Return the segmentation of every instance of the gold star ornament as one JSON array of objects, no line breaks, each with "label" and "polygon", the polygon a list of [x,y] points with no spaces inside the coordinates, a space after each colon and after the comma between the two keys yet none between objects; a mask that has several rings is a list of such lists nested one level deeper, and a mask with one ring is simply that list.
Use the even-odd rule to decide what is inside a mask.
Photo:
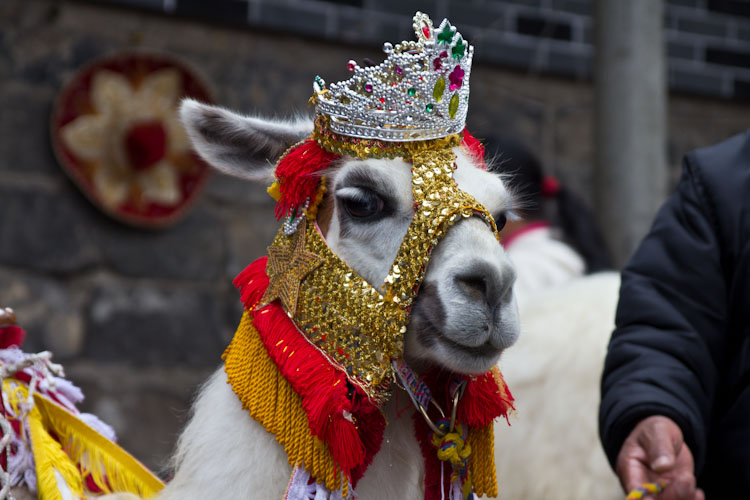
[{"label": "gold star ornament", "polygon": [[258,308],[263,307],[279,298],[288,314],[292,316],[296,313],[300,284],[309,273],[323,263],[324,259],[314,253],[305,250],[306,225],[307,221],[303,220],[295,234],[287,246],[273,245],[268,248],[268,261],[266,271],[269,277],[269,285],[260,301]]}]

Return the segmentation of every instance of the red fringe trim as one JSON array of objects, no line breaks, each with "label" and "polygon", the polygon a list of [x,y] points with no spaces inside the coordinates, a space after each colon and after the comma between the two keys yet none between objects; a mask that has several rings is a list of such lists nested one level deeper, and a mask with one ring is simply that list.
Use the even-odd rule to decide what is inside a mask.
[{"label": "red fringe trim", "polygon": [[485,154],[485,147],[481,143],[481,142],[468,132],[469,131],[464,128],[462,145],[468,150],[471,155],[480,165],[485,171],[487,168],[484,158]]},{"label": "red fringe trim", "polygon": [[[260,309],[252,311],[253,323],[260,335],[266,349],[282,374],[300,396],[312,434],[328,444],[331,455],[355,487],[381,446],[385,421],[381,413],[360,388],[348,383],[345,373],[333,366],[324,355],[300,333],[278,302],[274,302]],[[267,257],[255,261],[237,276],[233,283],[240,289],[242,300],[247,310],[259,301],[268,285],[268,279],[265,272]]]},{"label": "red fringe trim", "polygon": [[280,219],[290,214],[295,207],[302,206],[308,198],[312,201],[315,196],[320,177],[316,174],[330,166],[330,164],[340,156],[328,152],[321,148],[315,140],[309,138],[301,144],[288,152],[276,167],[275,174],[278,179],[281,197],[276,205],[275,216]]}]

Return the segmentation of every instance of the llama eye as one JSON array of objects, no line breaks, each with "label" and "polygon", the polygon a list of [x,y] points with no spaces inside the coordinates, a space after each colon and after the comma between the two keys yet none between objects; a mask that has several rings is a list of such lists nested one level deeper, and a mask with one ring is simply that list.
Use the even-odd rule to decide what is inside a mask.
[{"label": "llama eye", "polygon": [[385,205],[383,199],[371,190],[359,188],[344,188],[337,191],[336,195],[339,199],[344,210],[352,217],[356,219],[372,219],[377,215],[383,213]]},{"label": "llama eye", "polygon": [[498,231],[502,231],[507,222],[507,217],[505,212],[503,212],[493,215],[493,218]]}]

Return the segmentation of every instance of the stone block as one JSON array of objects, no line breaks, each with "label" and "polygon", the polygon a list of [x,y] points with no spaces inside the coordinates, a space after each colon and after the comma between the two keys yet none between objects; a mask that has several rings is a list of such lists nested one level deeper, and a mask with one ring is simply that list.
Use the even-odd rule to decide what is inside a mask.
[{"label": "stone block", "polygon": [[226,237],[224,229],[215,216],[197,205],[185,218],[171,227],[157,230],[146,230],[129,227],[114,221],[107,221],[101,225],[95,237],[105,265],[116,272],[127,276],[157,278],[210,281],[220,276],[226,249]]},{"label": "stone block", "polygon": [[[520,37],[506,37],[499,34],[491,33],[487,33],[480,41],[475,51],[479,60],[518,69],[528,69],[536,62],[536,58],[538,46],[538,42],[532,39],[528,39]],[[472,78],[472,86],[476,80]]]},{"label": "stone block", "polygon": [[268,186],[257,184],[250,181],[218,173],[216,173],[210,177],[206,186],[205,196],[224,205],[260,205],[273,207],[275,203],[266,190]]},{"label": "stone block", "polygon": [[0,306],[13,308],[18,318],[19,324],[28,333],[22,349],[29,353],[45,350],[53,351],[55,361],[64,361],[78,356],[81,352],[84,341],[83,308],[86,296],[85,292],[72,290],[70,286],[53,279],[43,278],[27,273],[8,271],[0,268]]},{"label": "stone block", "polygon": [[[379,49],[386,40],[395,45],[404,40],[412,40],[414,36],[411,19],[416,11],[411,11],[411,15],[404,13],[411,9],[405,9],[399,14],[393,14],[378,10],[367,11],[352,9],[342,9],[337,12],[338,36],[343,42],[360,44],[364,43],[369,44]],[[351,51],[349,57],[342,58],[344,68],[347,60],[351,58]],[[372,59],[377,62],[385,56],[379,55]],[[327,81],[336,81],[330,78],[326,78]],[[341,76],[348,78],[345,74]]]},{"label": "stone block", "polygon": [[676,69],[669,69],[669,86],[671,90],[679,91],[711,96],[723,95],[725,91],[724,83],[722,74],[720,73],[710,75],[686,70]]},{"label": "stone block", "polygon": [[[502,10],[494,4],[475,5],[465,2],[453,2],[449,4],[448,18],[453,25],[462,33],[466,33],[466,27],[471,26],[486,29],[491,29],[503,31],[505,26],[505,16]],[[433,22],[438,26],[442,19],[433,19]],[[472,44],[475,40],[469,39]]]},{"label": "stone block", "polygon": [[107,283],[102,283],[94,290],[86,324],[86,340],[83,353],[88,358],[103,362],[122,362],[137,366],[176,366],[209,367],[218,364],[225,345],[222,335],[224,317],[217,296],[208,290],[162,286],[151,283],[128,284],[112,280]]},{"label": "stone block", "polygon": [[321,3],[303,3],[286,5],[277,3],[263,2],[260,7],[260,17],[256,22],[263,27],[272,28],[297,35],[318,36],[323,38],[326,34],[326,5]]},{"label": "stone block", "polygon": [[517,17],[516,22],[516,29],[517,33],[525,35],[543,38],[548,38],[560,40],[572,40],[572,26],[570,22],[545,18],[543,15],[522,14]]},{"label": "stone block", "polygon": [[96,215],[93,208],[78,195],[72,185],[67,185],[61,193],[48,192],[0,186],[0,265],[11,266],[58,274],[81,271],[101,263],[101,256],[92,234],[96,226]]},{"label": "stone block", "polygon": [[[693,60],[698,58],[698,52],[697,48],[694,44],[675,42],[671,41],[667,43],[667,49],[668,57],[672,58]],[[687,39],[687,36],[682,38]]]},{"label": "stone block", "polygon": [[276,220],[273,214],[273,205],[253,206],[246,210],[235,210],[226,215],[225,223],[227,228],[229,245],[227,264],[227,277],[230,281],[243,269],[254,260],[266,254],[267,249],[276,233],[281,223]]},{"label": "stone block", "polygon": [[395,14],[406,16],[410,29],[411,27],[411,20],[416,12],[420,11],[429,15],[433,21],[439,23],[445,17],[445,13],[441,11],[440,1],[436,0],[367,0],[365,3],[365,8],[377,12]]},{"label": "stone block", "polygon": [[593,16],[594,4],[593,0],[553,0],[552,5],[554,9],[584,16],[589,17]]},{"label": "stone block", "polygon": [[750,80],[743,80],[735,79],[733,86],[733,97],[737,99],[750,100]]},{"label": "stone block", "polygon": [[665,3],[668,10],[671,5],[682,7],[697,8],[702,7],[704,0],[666,0]]},{"label": "stone block", "polygon": [[710,19],[705,17],[698,19],[682,17],[677,17],[676,26],[679,31],[696,34],[713,36],[718,37],[725,37],[727,33],[727,23],[722,19]]},{"label": "stone block", "polygon": [[593,72],[593,57],[591,52],[578,45],[569,47],[552,47],[548,54],[548,61],[547,70],[554,74],[558,74],[568,76],[573,76],[580,79],[589,78]]},{"label": "stone block", "polygon": [[40,88],[21,81],[15,81],[0,85],[0,136],[0,171],[6,170],[18,173],[43,173],[59,179],[64,175],[53,154],[49,137],[49,122],[54,92],[46,88]]},{"label": "stone block", "polygon": [[175,13],[179,15],[196,18],[201,20],[219,22],[234,25],[246,25],[248,21],[248,2],[244,0],[212,0],[210,3],[203,0],[177,0],[176,5]]}]

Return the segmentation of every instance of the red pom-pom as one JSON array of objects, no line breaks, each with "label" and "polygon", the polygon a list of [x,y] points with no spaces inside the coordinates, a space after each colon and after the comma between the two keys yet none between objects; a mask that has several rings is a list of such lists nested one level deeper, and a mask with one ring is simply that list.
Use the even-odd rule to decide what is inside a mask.
[{"label": "red pom-pom", "polygon": [[275,174],[278,179],[281,197],[276,205],[276,217],[280,219],[289,214],[294,208],[302,206],[307,199],[314,200],[320,177],[319,173],[327,167],[340,156],[328,152],[321,148],[315,140],[309,139],[293,149],[281,160],[276,168]]},{"label": "red pom-pom", "polygon": [[561,188],[561,185],[558,179],[553,176],[545,176],[542,181],[541,190],[541,195],[547,198],[552,198],[556,196],[559,192]]},{"label": "red pom-pom", "polygon": [[4,327],[0,327],[0,349],[5,349],[11,346],[15,346],[20,347],[25,339],[26,333],[23,329],[17,326],[6,326]]},{"label": "red pom-pom", "polygon": [[500,374],[491,371],[468,379],[464,394],[459,405],[458,414],[458,421],[474,427],[485,427],[496,418],[502,416],[507,418],[508,412],[513,409],[513,398]]},{"label": "red pom-pom", "polygon": [[484,158],[485,154],[485,148],[478,139],[473,136],[465,129],[463,135],[462,145],[466,148],[474,159],[478,162],[480,167],[485,170],[487,169]]}]

